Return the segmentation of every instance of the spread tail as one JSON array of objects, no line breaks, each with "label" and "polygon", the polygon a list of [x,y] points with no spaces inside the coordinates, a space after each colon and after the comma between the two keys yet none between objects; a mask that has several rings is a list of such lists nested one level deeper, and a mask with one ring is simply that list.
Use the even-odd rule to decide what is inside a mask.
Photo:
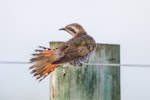
[{"label": "spread tail", "polygon": [[58,64],[51,64],[55,59],[56,58],[55,55],[55,48],[54,50],[47,48],[39,46],[39,48],[42,48],[42,50],[35,50],[35,52],[39,52],[31,55],[35,56],[31,59],[30,60],[30,61],[36,63],[29,68],[30,69],[32,69],[31,74],[33,74],[36,78],[37,80],[41,81],[48,75],[50,75],[48,74],[54,70],[54,69],[58,67]]}]

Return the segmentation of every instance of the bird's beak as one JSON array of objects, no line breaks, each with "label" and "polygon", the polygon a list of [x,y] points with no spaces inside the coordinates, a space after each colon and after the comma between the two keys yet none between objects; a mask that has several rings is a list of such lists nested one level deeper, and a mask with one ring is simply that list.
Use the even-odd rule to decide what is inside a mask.
[{"label": "bird's beak", "polygon": [[61,28],[58,30],[65,30],[65,28]]}]

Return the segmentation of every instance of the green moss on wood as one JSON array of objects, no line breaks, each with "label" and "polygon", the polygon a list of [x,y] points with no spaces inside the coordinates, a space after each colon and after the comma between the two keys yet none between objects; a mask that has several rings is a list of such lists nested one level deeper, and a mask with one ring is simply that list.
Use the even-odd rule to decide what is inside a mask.
[{"label": "green moss on wood", "polygon": [[[50,100],[120,100],[120,67],[101,66],[89,65],[84,65],[81,67],[68,66],[64,68],[61,66],[51,73],[50,78]],[[119,45],[103,44],[97,44],[97,47],[93,55],[90,59],[89,62],[92,63],[116,63],[120,63],[120,47]],[[63,42],[51,42],[50,44],[52,48],[57,47]],[[66,76],[62,74],[63,68],[66,72]]]}]

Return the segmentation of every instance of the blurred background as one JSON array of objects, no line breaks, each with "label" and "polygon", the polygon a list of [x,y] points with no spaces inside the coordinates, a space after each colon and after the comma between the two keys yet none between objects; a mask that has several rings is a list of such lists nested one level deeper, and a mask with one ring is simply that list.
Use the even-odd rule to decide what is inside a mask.
[{"label": "blurred background", "polygon": [[[49,47],[49,41],[65,41],[71,38],[67,33],[62,31],[58,31],[58,29],[63,27],[68,24],[76,22],[82,25],[88,33],[94,37],[97,43],[120,44],[121,48],[121,60],[120,58],[122,64],[150,64],[150,51],[150,0],[123,0],[125,1],[117,0],[71,0],[54,0],[56,1],[48,0],[1,0],[0,3],[0,61],[19,61],[28,62],[31,57],[30,53],[31,54],[35,48],[40,45]],[[4,64],[0,63],[0,100],[49,100],[49,77],[48,77],[39,83],[33,78],[28,69],[31,65],[29,64]],[[121,66],[121,100],[150,100],[150,77],[150,67],[146,67],[142,66],[138,67],[127,67]]]}]

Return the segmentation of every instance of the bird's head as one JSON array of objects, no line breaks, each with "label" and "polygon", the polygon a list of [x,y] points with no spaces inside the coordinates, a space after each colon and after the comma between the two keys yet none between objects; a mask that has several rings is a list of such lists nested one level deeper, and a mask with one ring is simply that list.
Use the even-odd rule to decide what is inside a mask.
[{"label": "bird's head", "polygon": [[80,25],[76,23],[71,23],[73,24],[70,24],[66,26],[63,28],[62,28],[58,30],[62,30],[66,31],[73,36],[77,36],[75,35],[82,33],[86,33],[81,25]]}]

